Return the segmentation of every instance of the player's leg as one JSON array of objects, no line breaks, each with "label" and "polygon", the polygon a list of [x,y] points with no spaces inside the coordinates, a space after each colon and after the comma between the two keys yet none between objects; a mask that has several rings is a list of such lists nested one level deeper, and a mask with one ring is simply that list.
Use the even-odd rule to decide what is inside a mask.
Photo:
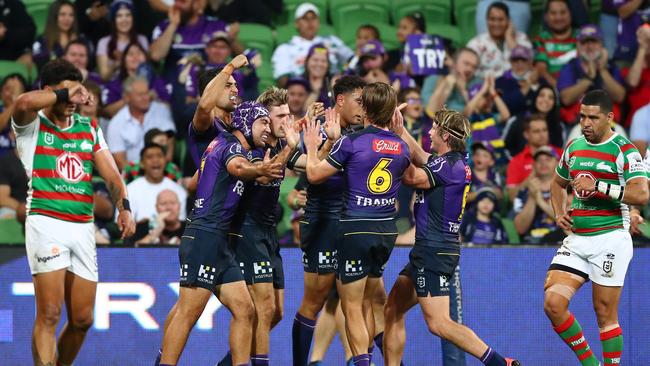
[{"label": "player's leg", "polygon": [[269,335],[271,327],[271,323],[275,312],[275,302],[273,284],[270,282],[266,283],[257,283],[248,287],[255,309],[255,320],[253,336],[252,363],[255,365],[268,365],[269,355]]},{"label": "player's leg", "polygon": [[[375,277],[369,276],[366,285],[364,293],[363,308],[368,334],[367,352],[369,356],[369,360],[372,361],[372,354],[374,350],[374,337],[376,333],[376,328],[374,310],[373,304],[377,289],[383,282],[381,277]],[[383,307],[380,307],[379,311],[383,314]]]},{"label": "player's leg", "polygon": [[375,324],[374,339],[374,345],[378,347],[383,354],[383,337],[385,325],[384,314],[384,308],[387,301],[387,296],[386,292],[383,278],[382,277],[379,285],[376,289],[372,300],[372,304],[374,320]]},{"label": "player's leg", "polygon": [[32,276],[35,291],[36,313],[32,338],[32,352],[35,365],[55,365],[56,361],[56,328],[60,320],[61,312],[61,308],[64,301],[66,268],[46,273],[39,273]]},{"label": "player's leg", "polygon": [[310,366],[316,365],[320,365],[333,339],[337,332],[337,327],[335,315],[339,304],[339,299],[335,291],[331,291],[323,310],[319,314],[314,332],[314,335],[312,351],[310,357]]},{"label": "player's leg", "polygon": [[336,328],[339,334],[339,339],[343,347],[346,361],[348,365],[353,365],[353,356],[351,348],[347,337],[347,333],[345,327],[345,318],[341,306],[340,299],[339,299],[335,313]]},{"label": "player's leg", "polygon": [[355,365],[364,365],[369,364],[369,359],[367,353],[370,336],[368,332],[366,320],[366,312],[364,312],[364,307],[365,289],[368,278],[367,276],[352,282],[344,282],[337,279],[337,289],[340,295],[342,308],[345,319],[347,336],[353,354]]},{"label": "player's leg", "polygon": [[593,289],[592,298],[600,332],[600,338],[603,350],[604,366],[612,366],[620,364],[620,361],[623,348],[623,337],[622,330],[618,321],[618,308],[622,287],[612,287],[604,286],[593,283]]},{"label": "player's leg", "polygon": [[407,267],[398,277],[395,282],[388,297],[384,310],[384,317],[385,325],[383,337],[383,353],[385,365],[400,366],[406,339],[406,332],[404,316],[417,302],[417,298],[411,278],[403,273],[409,269]]},{"label": "player's leg", "polygon": [[252,331],[255,314],[255,309],[245,281],[241,280],[239,281],[225,283],[217,287],[216,293],[219,300],[232,314],[232,319],[230,323],[230,335],[229,337],[230,351],[232,355],[232,361],[234,365],[248,365],[251,350],[252,338]]},{"label": "player's leg", "polygon": [[283,260],[280,253],[280,246],[277,237],[277,232],[274,226],[269,233],[269,251],[271,255],[271,260],[273,267],[273,282],[275,306],[275,312],[274,312],[271,324],[271,330],[284,318],[284,292],[285,282],[283,266]]},{"label": "player's leg", "polygon": [[[172,319],[176,311],[177,305],[177,303],[175,303],[165,319],[163,327],[163,334],[165,334],[166,333],[168,329]],[[159,366],[162,355],[162,346],[158,349],[158,353],[156,359],[154,363],[154,366]]]},{"label": "player's leg", "polygon": [[582,237],[574,235],[569,235],[558,250],[549,268],[544,286],[544,310],[555,331],[560,337],[572,350],[583,366],[596,366],[600,363],[593,353],[583,333],[580,323],[568,309],[570,301],[574,295],[586,281],[589,277],[589,265],[583,253],[582,246],[593,245]]},{"label": "player's leg", "polygon": [[58,343],[58,362],[62,365],[71,365],[76,357],[81,347],[88,330],[92,326],[97,282],[88,280],[68,271],[65,278],[65,299],[67,315],[67,321],[60,335]]},{"label": "player's leg", "polygon": [[271,330],[284,318],[284,288],[274,288],[275,311],[273,317],[271,324]]}]

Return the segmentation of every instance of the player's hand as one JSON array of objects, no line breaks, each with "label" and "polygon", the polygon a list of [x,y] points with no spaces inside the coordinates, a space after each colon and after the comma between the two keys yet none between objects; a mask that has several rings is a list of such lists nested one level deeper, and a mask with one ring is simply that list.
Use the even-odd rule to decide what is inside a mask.
[{"label": "player's hand", "polygon": [[293,114],[286,119],[281,122],[281,128],[285,135],[285,139],[288,145],[292,150],[296,148],[300,141],[300,137],[299,133],[294,126],[296,123],[294,120]]},{"label": "player's hand", "polygon": [[80,105],[94,105],[94,99],[92,94],[88,92],[84,86],[80,83],[77,83],[68,88],[68,97],[69,103]]},{"label": "player's hand", "polygon": [[644,218],[640,215],[640,211],[634,208],[630,210],[630,230],[631,234],[636,235],[642,235],[642,233],[639,226],[644,223]]},{"label": "player's hand", "polygon": [[579,193],[583,193],[596,191],[596,181],[593,179],[589,177],[585,176],[581,176],[573,180],[572,184],[574,188],[575,191]]},{"label": "player's hand", "polygon": [[336,110],[332,108],[328,108],[325,112],[325,122],[323,126],[328,139],[332,142],[334,142],[340,138],[341,134],[340,118],[340,114]]},{"label": "player's hand", "polygon": [[121,210],[118,215],[117,220],[117,224],[119,229],[121,233],[121,240],[131,236],[135,233],[135,229],[136,225],[129,210]]},{"label": "player's hand", "polygon": [[556,222],[558,226],[559,227],[564,230],[571,231],[572,231],[573,223],[572,219],[569,215],[569,214],[565,212],[563,214],[556,216]]},{"label": "player's hand", "polygon": [[316,118],[321,116],[325,114],[325,110],[324,105],[322,102],[313,102],[307,109],[307,119],[308,121],[312,119],[312,118]]},{"label": "player's hand", "polygon": [[607,49],[603,47],[601,51],[600,55],[597,61],[597,66],[599,71],[601,71],[607,69],[608,61],[608,53]]},{"label": "player's hand", "polygon": [[262,162],[258,168],[259,175],[271,178],[281,179],[283,176],[283,165],[277,162],[277,155],[270,159],[270,149],[267,149],[264,158]]},{"label": "player's hand", "polygon": [[307,123],[305,127],[304,137],[304,141],[305,145],[307,151],[317,151],[318,147],[322,140],[320,133],[320,127],[318,122],[315,118],[311,118]]},{"label": "player's hand", "polygon": [[396,135],[401,136],[404,131],[404,120],[403,116],[401,112],[407,105],[407,103],[402,103],[395,109],[391,122],[390,126],[390,130],[394,132]]},{"label": "player's hand", "polygon": [[175,6],[174,7],[173,5],[169,7],[168,14],[168,19],[171,25],[176,26],[176,27],[180,24],[181,20],[181,10]]},{"label": "player's hand", "polygon": [[238,69],[244,67],[248,65],[248,61],[247,57],[242,54],[238,54],[230,63],[235,69]]},{"label": "player's hand", "polygon": [[301,190],[296,192],[296,194],[293,201],[293,209],[297,210],[306,206],[307,200],[307,191],[305,190]]}]

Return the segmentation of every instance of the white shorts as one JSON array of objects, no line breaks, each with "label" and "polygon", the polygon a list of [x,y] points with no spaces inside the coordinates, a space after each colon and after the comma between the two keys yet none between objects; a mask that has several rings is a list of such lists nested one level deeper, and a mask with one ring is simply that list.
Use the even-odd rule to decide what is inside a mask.
[{"label": "white shorts", "polygon": [[623,286],[624,281],[628,266],[633,256],[633,244],[629,232],[625,230],[616,230],[602,234],[591,236],[583,236],[572,234],[565,238],[562,245],[558,250],[549,269],[563,270],[574,273],[603,286]]},{"label": "white shorts", "polygon": [[26,248],[31,274],[46,273],[65,268],[69,271],[85,279],[96,282],[98,281],[98,273],[94,227],[94,223],[75,223],[61,220],[41,215],[29,215],[26,219]]}]

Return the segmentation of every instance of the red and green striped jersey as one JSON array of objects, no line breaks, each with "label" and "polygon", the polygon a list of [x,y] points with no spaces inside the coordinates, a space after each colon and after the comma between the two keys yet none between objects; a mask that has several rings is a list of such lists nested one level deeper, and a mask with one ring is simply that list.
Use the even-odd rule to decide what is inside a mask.
[{"label": "red and green striped jersey", "polygon": [[[556,169],[556,173],[565,180],[570,180],[583,176],[588,176],[594,179],[623,186],[632,178],[641,177],[646,179],[647,175],[643,159],[634,145],[627,138],[615,133],[607,141],[597,144],[590,144],[583,135],[569,142]],[[574,192],[571,208],[571,215],[574,225],[574,233],[587,236],[600,234],[617,229],[629,229],[629,209],[627,205],[606,195],[599,192]]]},{"label": "red and green striped jersey", "polygon": [[569,38],[562,40],[554,38],[552,34],[547,30],[543,30],[534,40],[533,45],[536,52],[534,60],[536,62],[545,62],[547,65],[549,73],[556,76],[562,67],[577,55],[576,37],[577,31],[574,30],[572,34]]},{"label": "red and green striped jersey", "polygon": [[18,152],[29,178],[29,186],[27,202],[27,211],[29,215],[43,215],[66,221],[84,223],[93,221],[93,196],[92,177],[94,165],[94,153],[107,147],[100,128],[95,120],[75,114],[71,116],[70,126],[64,129],[59,128],[40,111],[37,117],[33,122],[23,126],[13,125],[16,135]]}]

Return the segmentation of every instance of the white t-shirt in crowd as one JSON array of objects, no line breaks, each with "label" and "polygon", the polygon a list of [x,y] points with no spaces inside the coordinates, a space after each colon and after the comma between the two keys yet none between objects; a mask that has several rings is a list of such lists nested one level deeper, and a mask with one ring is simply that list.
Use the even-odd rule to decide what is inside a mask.
[{"label": "white t-shirt in crowd", "polygon": [[156,215],[156,200],[159,193],[164,190],[168,189],[174,191],[177,195],[180,202],[180,210],[179,219],[183,221],[186,217],[186,207],[187,193],[181,185],[166,177],[159,183],[151,183],[144,177],[140,177],[127,185],[128,195],[133,218],[137,222],[147,219],[152,220]]}]

